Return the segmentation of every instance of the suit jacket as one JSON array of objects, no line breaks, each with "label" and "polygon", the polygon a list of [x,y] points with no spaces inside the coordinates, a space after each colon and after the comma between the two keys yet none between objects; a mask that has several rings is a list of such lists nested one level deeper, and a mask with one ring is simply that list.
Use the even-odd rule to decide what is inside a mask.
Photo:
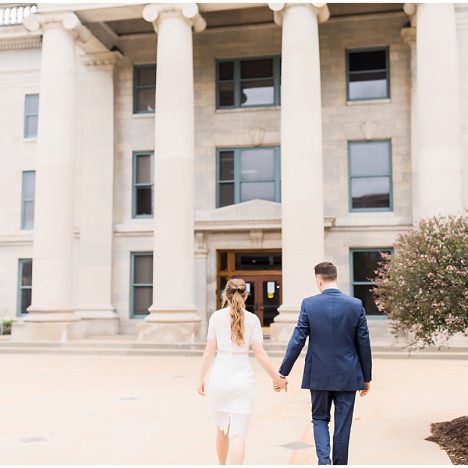
[{"label": "suit jacket", "polygon": [[355,391],[364,388],[364,382],[370,382],[372,363],[369,335],[365,311],[361,300],[346,295],[336,288],[325,289],[321,294],[303,299],[298,321],[288,345],[279,373],[285,376],[289,374],[309,336],[309,344],[305,360],[304,373],[301,387],[307,389],[337,391]]}]

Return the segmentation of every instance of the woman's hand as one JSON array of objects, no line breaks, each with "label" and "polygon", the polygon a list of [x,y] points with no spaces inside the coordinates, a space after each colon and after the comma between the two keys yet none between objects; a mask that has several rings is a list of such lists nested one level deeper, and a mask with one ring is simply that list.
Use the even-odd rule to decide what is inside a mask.
[{"label": "woman's hand", "polygon": [[198,386],[197,389],[198,393],[202,396],[205,396],[205,385],[204,381],[201,381]]},{"label": "woman's hand", "polygon": [[283,388],[287,393],[287,386],[288,382],[287,379],[282,377],[278,374],[273,380],[273,387],[276,392],[278,392],[282,390]]}]

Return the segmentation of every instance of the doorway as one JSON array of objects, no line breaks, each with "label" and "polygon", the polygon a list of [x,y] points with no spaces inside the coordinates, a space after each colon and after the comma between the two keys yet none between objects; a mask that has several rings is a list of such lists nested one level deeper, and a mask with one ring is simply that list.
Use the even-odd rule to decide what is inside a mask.
[{"label": "doorway", "polygon": [[234,250],[232,251],[218,251],[217,307],[221,308],[221,297],[227,281],[232,278],[242,278],[246,281],[248,296],[246,302],[246,309],[254,313],[259,317],[262,327],[269,327],[278,313],[278,308],[282,302],[282,267],[281,250],[256,251],[248,250]]}]

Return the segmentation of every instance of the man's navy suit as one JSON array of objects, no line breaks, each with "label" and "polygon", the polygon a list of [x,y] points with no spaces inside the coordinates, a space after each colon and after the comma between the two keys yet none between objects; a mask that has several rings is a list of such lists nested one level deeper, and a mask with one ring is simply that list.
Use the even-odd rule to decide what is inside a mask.
[{"label": "man's navy suit", "polygon": [[279,373],[285,377],[289,374],[309,336],[309,344],[305,360],[302,388],[310,389],[312,401],[312,418],[316,448],[319,464],[330,464],[330,438],[328,430],[330,416],[331,402],[335,407],[335,428],[333,438],[333,464],[347,464],[350,432],[356,391],[365,388],[364,382],[370,382],[372,364],[370,343],[365,310],[361,300],[346,295],[336,288],[327,288],[320,294],[303,299],[298,321],[288,345]]}]

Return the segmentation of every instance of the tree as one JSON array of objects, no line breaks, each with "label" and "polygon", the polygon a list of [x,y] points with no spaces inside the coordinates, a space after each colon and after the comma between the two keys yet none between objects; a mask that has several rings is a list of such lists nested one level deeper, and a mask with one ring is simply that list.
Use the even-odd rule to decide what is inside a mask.
[{"label": "tree", "polygon": [[400,235],[395,245],[395,255],[382,254],[383,259],[376,273],[376,285],[374,292],[378,308],[389,316],[392,333],[397,337],[406,339],[410,347],[416,347],[428,345],[440,345],[450,337],[460,332],[468,336],[468,218],[467,214],[459,216],[439,216],[421,220],[413,230]]}]

